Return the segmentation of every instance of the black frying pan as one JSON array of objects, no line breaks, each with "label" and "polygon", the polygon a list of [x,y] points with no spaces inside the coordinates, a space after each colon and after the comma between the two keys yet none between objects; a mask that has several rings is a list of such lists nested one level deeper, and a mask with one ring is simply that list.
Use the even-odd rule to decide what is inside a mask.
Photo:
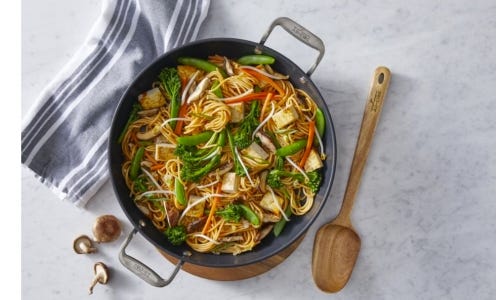
[{"label": "black frying pan", "polygon": [[[324,46],[319,38],[295,22],[287,18],[280,18],[274,21],[259,43],[239,39],[223,38],[200,40],[172,50],[162,55],[140,73],[131,84],[122,97],[115,112],[110,132],[108,153],[109,169],[112,183],[118,201],[134,228],[123,245],[120,255],[120,261],[135,274],[151,284],[157,286],[165,286],[171,281],[184,262],[202,266],[215,268],[234,267],[257,263],[278,253],[286,248],[303,235],[318,216],[326,201],[333,182],[336,164],[336,141],[333,123],[327,105],[314,83],[310,80],[310,76],[321,59],[324,52]],[[137,207],[129,195],[129,191],[122,176],[121,167],[123,160],[121,146],[116,142],[127,121],[133,105],[137,100],[139,94],[151,88],[152,83],[164,67],[177,66],[177,57],[186,56],[206,59],[210,55],[219,54],[233,59],[257,52],[267,54],[277,58],[272,68],[279,72],[290,76],[290,81],[297,87],[306,91],[316,102],[319,107],[325,112],[326,122],[326,129],[323,139],[327,158],[324,164],[323,173],[324,179],[310,212],[302,216],[294,216],[278,237],[270,236],[262,241],[251,251],[237,255],[227,254],[216,255],[192,251],[187,245],[179,246],[173,246],[167,241],[166,236],[156,229],[152,223]],[[296,64],[280,53],[263,45],[275,25],[279,25],[298,39],[319,51],[319,57],[308,72],[304,73]],[[134,258],[127,255],[124,250],[137,230],[156,247],[170,255],[179,259],[179,263],[169,280],[164,280],[152,270]]]}]

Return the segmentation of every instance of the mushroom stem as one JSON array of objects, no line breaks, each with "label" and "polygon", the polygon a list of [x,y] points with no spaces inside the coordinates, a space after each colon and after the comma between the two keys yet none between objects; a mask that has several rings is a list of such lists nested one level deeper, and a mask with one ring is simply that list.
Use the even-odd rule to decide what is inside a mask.
[{"label": "mushroom stem", "polygon": [[86,242],[81,241],[78,245],[84,252],[85,253],[92,253],[96,251],[96,248],[91,246],[89,247]]},{"label": "mushroom stem", "polygon": [[89,295],[91,295],[93,293],[93,289],[97,284],[99,281],[100,276],[96,274],[93,279],[89,288]]}]

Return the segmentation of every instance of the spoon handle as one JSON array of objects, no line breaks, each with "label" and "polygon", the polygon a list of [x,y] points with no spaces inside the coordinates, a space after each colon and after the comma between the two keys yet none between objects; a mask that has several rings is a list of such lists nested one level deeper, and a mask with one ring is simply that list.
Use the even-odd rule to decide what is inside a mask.
[{"label": "spoon handle", "polygon": [[335,223],[346,226],[351,227],[350,215],[363,172],[364,167],[368,156],[373,137],[385,99],[391,76],[390,70],[385,67],[381,66],[376,68],[371,83],[370,91],[367,100],[358,138],[356,148],[354,154],[349,177],[347,184],[342,206],[338,216],[335,220]]}]

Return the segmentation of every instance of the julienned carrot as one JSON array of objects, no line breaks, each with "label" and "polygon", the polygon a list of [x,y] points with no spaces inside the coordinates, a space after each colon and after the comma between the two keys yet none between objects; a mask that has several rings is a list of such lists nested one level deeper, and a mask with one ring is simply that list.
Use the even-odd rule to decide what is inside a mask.
[{"label": "julienned carrot", "polygon": [[[213,202],[207,219],[206,222],[202,231],[202,234],[205,234],[208,229],[210,225],[211,220],[213,217],[215,213],[215,211],[218,205],[219,199],[219,197],[215,197]],[[222,181],[217,184],[216,194],[220,194],[221,192]]]},{"label": "julienned carrot", "polygon": [[268,93],[265,100],[262,108],[261,113],[259,120],[260,122],[264,122],[263,121],[265,117],[265,111],[268,105],[269,105],[270,99],[275,95],[272,93]]},{"label": "julienned carrot", "polygon": [[242,102],[246,102],[254,100],[264,100],[269,93],[267,92],[259,92],[257,93],[253,93],[236,99],[224,101],[224,103],[229,104],[239,103]]},{"label": "julienned carrot", "polygon": [[156,164],[157,162],[155,158],[150,154],[146,151],[145,150],[144,156],[146,156],[146,158],[150,161],[155,163]]},{"label": "julienned carrot", "polygon": [[242,69],[242,71],[253,76],[262,81],[264,81],[272,86],[281,96],[284,95],[284,90],[272,79],[266,76],[252,70],[244,69]]},{"label": "julienned carrot", "polygon": [[153,171],[159,170],[160,169],[164,167],[164,164],[159,163],[161,164],[156,164],[152,166],[151,166],[150,170]]},{"label": "julienned carrot", "polygon": [[313,121],[309,121],[308,134],[308,138],[306,146],[305,151],[299,165],[300,168],[303,168],[308,157],[311,151],[315,135],[315,122]]},{"label": "julienned carrot", "polygon": [[[183,103],[179,111],[178,117],[181,118],[185,117],[185,114],[186,116],[188,106],[187,103]],[[182,120],[178,120],[176,124],[176,129],[175,127],[174,133],[179,136],[182,132],[183,122]]]}]

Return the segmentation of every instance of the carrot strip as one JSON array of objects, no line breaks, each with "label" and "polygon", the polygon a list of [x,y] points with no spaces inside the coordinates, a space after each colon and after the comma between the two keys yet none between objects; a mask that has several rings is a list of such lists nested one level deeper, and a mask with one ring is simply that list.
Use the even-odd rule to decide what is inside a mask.
[{"label": "carrot strip", "polygon": [[265,117],[265,111],[268,105],[269,105],[270,99],[275,95],[272,93],[268,93],[265,100],[262,108],[261,113],[259,120],[262,123]]},{"label": "carrot strip", "polygon": [[284,90],[272,79],[266,76],[252,70],[245,69],[241,69],[242,71],[255,77],[260,80],[265,82],[269,84],[282,96],[284,95]]},{"label": "carrot strip", "polygon": [[[224,103],[229,104],[239,103],[242,102],[246,102],[254,100],[264,100],[266,97],[268,93],[269,92],[260,92],[258,93],[253,93],[243,97],[231,100],[224,101]],[[275,96],[273,95],[273,97],[277,97]]]},{"label": "carrot strip", "polygon": [[299,168],[303,168],[308,157],[312,149],[312,145],[314,140],[315,134],[315,123],[314,121],[310,121],[309,123],[308,132],[308,138],[306,146],[305,151],[299,164]]},{"label": "carrot strip", "polygon": [[[213,202],[207,219],[201,234],[205,234],[209,227],[212,219],[214,215],[219,202],[219,197],[215,197]],[[222,184],[220,181],[217,186],[216,193],[216,194],[220,194],[221,192],[221,188]]]},{"label": "carrot strip", "polygon": [[157,162],[155,158],[150,154],[146,151],[145,150],[144,155],[148,160],[155,163],[156,164]]},{"label": "carrot strip", "polygon": [[156,164],[151,167],[150,169],[151,171],[155,171],[160,169],[164,167],[164,165],[160,163],[161,164]]},{"label": "carrot strip", "polygon": [[[181,118],[185,117],[185,114],[186,116],[188,106],[187,103],[183,103],[185,104],[182,104],[180,109],[179,112],[178,117]],[[182,120],[178,120],[175,128],[174,133],[179,136],[182,132],[183,122]]]}]

